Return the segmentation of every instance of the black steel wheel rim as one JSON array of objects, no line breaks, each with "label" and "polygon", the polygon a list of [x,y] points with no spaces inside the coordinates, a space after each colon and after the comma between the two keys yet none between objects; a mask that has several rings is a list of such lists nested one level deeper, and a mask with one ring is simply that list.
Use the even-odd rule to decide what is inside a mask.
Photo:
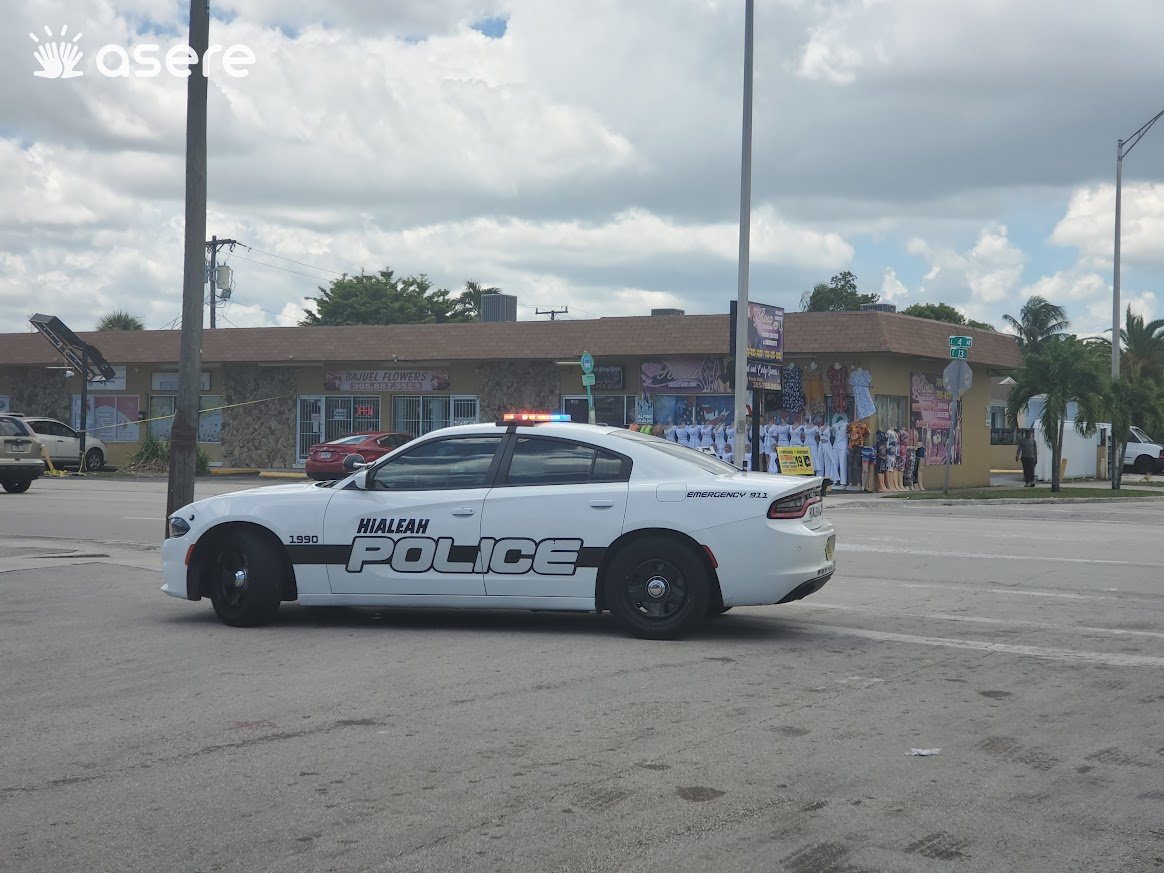
[{"label": "black steel wheel rim", "polygon": [[625,593],[633,611],[642,618],[649,621],[662,622],[670,619],[683,609],[690,599],[689,582],[676,565],[664,559],[650,559],[637,565],[627,577]]}]

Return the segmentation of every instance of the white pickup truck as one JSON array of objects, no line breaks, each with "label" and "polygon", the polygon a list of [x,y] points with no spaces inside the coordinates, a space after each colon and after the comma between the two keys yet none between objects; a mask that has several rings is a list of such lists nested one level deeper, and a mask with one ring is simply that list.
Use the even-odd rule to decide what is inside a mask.
[{"label": "white pickup truck", "polygon": [[1132,426],[1127,438],[1127,446],[1125,456],[1125,470],[1130,470],[1138,474],[1157,473],[1164,473],[1164,446],[1150,437],[1139,428]]}]

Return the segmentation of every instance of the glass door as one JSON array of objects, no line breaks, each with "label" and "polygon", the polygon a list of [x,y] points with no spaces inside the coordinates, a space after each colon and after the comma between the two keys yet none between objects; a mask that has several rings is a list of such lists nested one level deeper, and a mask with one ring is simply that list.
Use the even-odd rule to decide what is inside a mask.
[{"label": "glass door", "polygon": [[319,395],[299,396],[297,406],[297,465],[305,464],[311,446],[324,440],[323,397]]}]

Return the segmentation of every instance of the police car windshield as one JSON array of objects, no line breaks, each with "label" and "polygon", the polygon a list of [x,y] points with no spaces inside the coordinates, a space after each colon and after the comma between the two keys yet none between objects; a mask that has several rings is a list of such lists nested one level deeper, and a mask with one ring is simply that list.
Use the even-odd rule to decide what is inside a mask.
[{"label": "police car windshield", "polygon": [[660,438],[633,431],[619,429],[611,431],[611,435],[646,446],[696,466],[705,471],[722,475],[733,474],[739,472],[735,467],[707,453]]}]

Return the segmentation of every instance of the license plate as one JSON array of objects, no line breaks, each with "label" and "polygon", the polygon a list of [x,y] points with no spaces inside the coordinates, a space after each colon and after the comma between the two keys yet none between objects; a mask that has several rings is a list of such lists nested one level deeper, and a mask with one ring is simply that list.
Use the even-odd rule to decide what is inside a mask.
[{"label": "license plate", "polygon": [[823,516],[823,503],[817,502],[817,503],[810,505],[807,515],[808,519],[815,519]]},{"label": "license plate", "polygon": [[332,452],[328,451],[320,452],[319,457],[322,459],[330,459],[332,456]]},{"label": "license plate", "polygon": [[14,442],[16,441],[7,443],[10,453],[17,454],[29,453],[31,446],[31,442]]}]

